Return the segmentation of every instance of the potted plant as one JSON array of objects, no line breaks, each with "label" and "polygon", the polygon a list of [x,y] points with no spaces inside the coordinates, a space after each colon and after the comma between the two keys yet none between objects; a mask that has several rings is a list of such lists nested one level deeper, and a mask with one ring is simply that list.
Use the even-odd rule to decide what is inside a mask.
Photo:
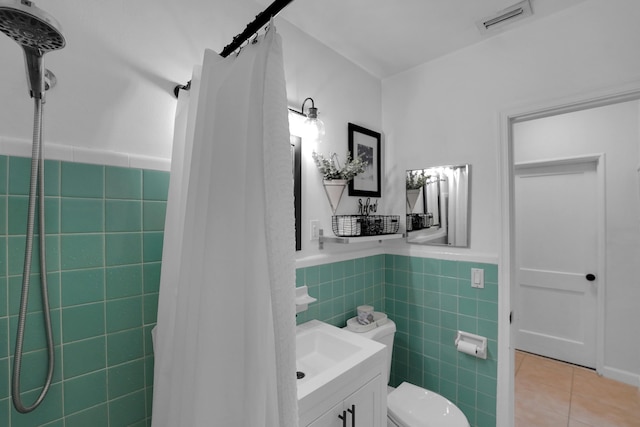
[{"label": "potted plant", "polygon": [[349,181],[359,174],[365,171],[366,167],[366,163],[360,157],[353,159],[348,151],[345,163],[341,167],[336,153],[332,153],[327,159],[321,154],[313,152],[312,156],[318,169],[323,176],[323,184],[332,209],[334,216],[336,211],[345,187]]},{"label": "potted plant", "polygon": [[424,170],[413,170],[407,172],[406,181],[406,192],[407,202],[409,206],[409,212],[411,213],[419,196],[420,192],[424,186],[429,176],[425,174]]},{"label": "potted plant", "polygon": [[348,151],[344,166],[340,166],[337,154],[333,152],[328,159],[321,154],[313,152],[312,156],[317,167],[322,174],[325,181],[330,180],[344,180],[348,182],[352,180],[357,175],[365,171],[366,163],[360,158],[353,159],[350,153]]},{"label": "potted plant", "polygon": [[413,189],[421,189],[425,184],[429,176],[425,175],[424,170],[415,170],[411,171],[408,171],[406,181],[406,190]]}]

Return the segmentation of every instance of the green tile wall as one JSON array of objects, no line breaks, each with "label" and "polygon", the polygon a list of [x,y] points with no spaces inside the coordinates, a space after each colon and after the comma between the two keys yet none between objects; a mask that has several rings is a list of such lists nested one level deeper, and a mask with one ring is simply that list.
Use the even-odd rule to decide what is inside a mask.
[{"label": "green tile wall", "polygon": [[368,257],[297,269],[296,274],[296,286],[307,285],[309,295],[319,300],[315,303],[310,304],[307,311],[299,313],[297,317],[297,324],[313,319],[318,319],[333,325],[343,327],[348,319],[357,315],[356,308],[360,305],[372,305],[377,311],[382,311],[384,302],[384,255]]},{"label": "green tile wall", "polygon": [[[390,383],[394,387],[406,381],[437,392],[454,402],[465,414],[473,427],[496,427],[497,347],[497,329],[498,270],[496,265],[391,255],[385,255],[385,306],[387,314],[397,323]],[[485,361],[456,351],[454,341],[458,329],[488,337],[488,356]],[[485,272],[485,289],[472,288],[470,281],[470,268],[482,268]]]},{"label": "green tile wall", "polygon": [[[296,286],[308,285],[310,296],[318,298],[318,302],[311,304],[308,310],[297,315],[297,324],[313,319],[318,319],[339,327],[344,326],[347,319],[356,315],[356,306],[364,304],[373,305],[377,311],[385,311],[397,324],[390,382],[393,387],[406,381],[440,393],[453,402],[464,412],[472,427],[496,427],[497,347],[497,327],[498,271],[496,265],[391,255],[380,255],[370,257],[297,269]],[[485,336],[489,339],[487,361],[455,351],[454,339],[459,329]],[[470,268],[483,268],[485,272],[485,289],[470,288]]]},{"label": "green tile wall", "polygon": [[[10,383],[21,282],[30,159],[0,156],[0,425],[13,427],[46,425],[72,427],[99,426],[110,427],[150,425],[153,371],[150,331],[156,320],[164,222],[169,176],[167,172],[53,161],[45,161],[46,185],[47,268],[56,354],[54,382],[42,406],[30,414],[18,414],[11,406]],[[22,381],[24,401],[30,404],[39,390],[46,363],[38,275],[32,274]]]},{"label": "green tile wall", "polygon": [[[28,158],[0,156],[0,425],[12,427],[24,426],[109,427],[150,425],[153,367],[150,333],[156,319],[164,222],[169,175],[165,172],[51,161],[46,161],[47,265],[56,352],[56,370],[53,386],[41,409],[23,416],[12,409],[9,387],[21,280],[29,164]],[[392,255],[380,255],[297,269],[295,286],[308,285],[310,294],[319,300],[297,316],[298,324],[316,318],[341,327],[356,314],[356,306],[367,304],[387,313],[397,324],[391,382],[394,386],[405,380],[439,392],[454,402],[464,411],[473,427],[495,427],[497,352],[497,266]],[[44,350],[38,276],[33,274],[25,347],[23,393],[27,403],[37,394],[46,355]],[[452,341],[458,328],[489,337],[489,359],[481,360],[456,352]],[[482,291],[470,288],[470,268],[485,268],[486,287]]]}]

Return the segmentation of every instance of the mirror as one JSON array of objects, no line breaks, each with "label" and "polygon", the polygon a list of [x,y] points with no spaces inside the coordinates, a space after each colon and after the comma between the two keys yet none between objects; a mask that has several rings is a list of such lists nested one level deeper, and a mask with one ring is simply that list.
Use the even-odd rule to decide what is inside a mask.
[{"label": "mirror", "polygon": [[464,164],[455,166],[440,166],[414,170],[407,170],[406,177],[406,219],[407,243],[431,245],[442,245],[454,247],[469,247],[469,179],[470,165]]},{"label": "mirror", "polygon": [[300,136],[290,135],[292,165],[292,169],[294,180],[294,205],[295,221],[296,251],[300,251],[302,238],[301,239],[302,223],[301,224],[302,215],[301,209],[302,203],[302,190],[301,155],[301,144],[302,140]]}]

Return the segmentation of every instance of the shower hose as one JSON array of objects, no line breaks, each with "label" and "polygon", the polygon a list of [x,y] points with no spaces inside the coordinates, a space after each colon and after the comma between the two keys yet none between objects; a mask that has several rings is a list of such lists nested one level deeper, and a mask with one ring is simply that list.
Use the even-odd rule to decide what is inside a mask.
[{"label": "shower hose", "polygon": [[[18,320],[12,382],[12,398],[14,406],[19,413],[29,413],[40,405],[49,389],[51,384],[54,368],[54,348],[48,296],[48,288],[46,274],[46,257],[44,195],[44,162],[42,144],[43,100],[38,98],[34,98],[35,105],[34,112],[33,140],[27,222],[26,242],[20,306]],[[45,383],[38,397],[31,406],[25,406],[22,401],[20,389],[23,348],[28,304],[30,277],[33,251],[34,228],[36,213],[36,198],[39,202],[39,252],[42,304],[48,355],[48,368]]]}]

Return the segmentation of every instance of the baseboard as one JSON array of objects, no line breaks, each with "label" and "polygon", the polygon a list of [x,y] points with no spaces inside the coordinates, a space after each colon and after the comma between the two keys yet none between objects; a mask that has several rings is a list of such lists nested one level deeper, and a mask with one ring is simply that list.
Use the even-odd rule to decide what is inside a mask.
[{"label": "baseboard", "polygon": [[621,370],[616,368],[608,367],[603,367],[601,374],[605,377],[631,385],[640,388],[640,375],[627,371]]}]

